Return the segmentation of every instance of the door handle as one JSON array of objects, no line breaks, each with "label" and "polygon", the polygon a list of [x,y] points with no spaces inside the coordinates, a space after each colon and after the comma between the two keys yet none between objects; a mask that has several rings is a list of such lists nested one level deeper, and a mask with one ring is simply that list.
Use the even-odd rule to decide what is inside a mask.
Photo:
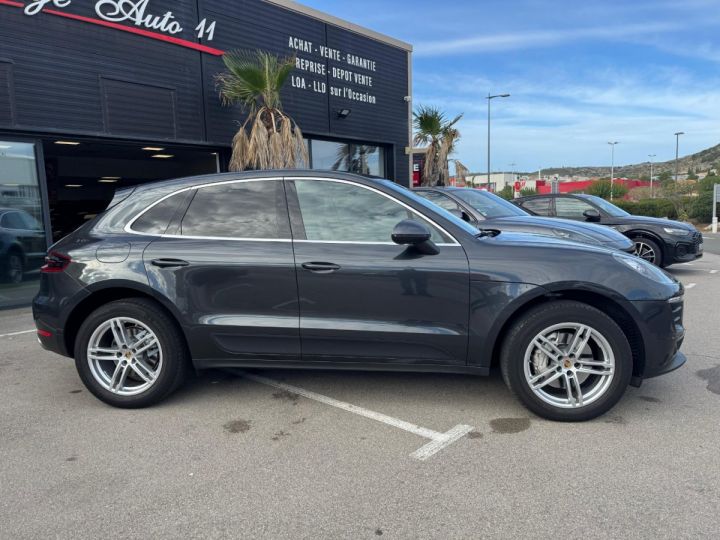
[{"label": "door handle", "polygon": [[151,260],[152,265],[162,268],[179,267],[188,266],[190,263],[184,260],[167,258],[162,258],[158,259]]},{"label": "door handle", "polygon": [[338,265],[333,263],[325,262],[306,262],[301,264],[302,267],[306,269],[315,273],[331,273],[342,268]]}]

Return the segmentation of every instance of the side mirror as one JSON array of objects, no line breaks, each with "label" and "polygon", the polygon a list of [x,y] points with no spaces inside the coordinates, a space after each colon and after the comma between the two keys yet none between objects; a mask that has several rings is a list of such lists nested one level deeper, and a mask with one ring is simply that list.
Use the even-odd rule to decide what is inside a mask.
[{"label": "side mirror", "polygon": [[600,221],[601,217],[599,211],[593,208],[584,211],[583,214],[587,221],[595,222]]},{"label": "side mirror", "polygon": [[402,245],[414,246],[421,252],[425,254],[436,254],[439,252],[437,248],[430,239],[432,234],[429,228],[424,224],[415,220],[407,219],[398,223],[394,228],[391,235],[392,241],[397,244]]},{"label": "side mirror", "polygon": [[448,210],[450,213],[466,222],[471,222],[471,219],[469,215],[465,212],[459,209],[460,208],[456,208],[454,209]]}]

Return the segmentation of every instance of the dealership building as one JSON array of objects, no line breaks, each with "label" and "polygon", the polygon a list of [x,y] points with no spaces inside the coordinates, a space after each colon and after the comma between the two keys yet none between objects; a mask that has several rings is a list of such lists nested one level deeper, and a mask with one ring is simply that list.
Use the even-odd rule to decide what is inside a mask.
[{"label": "dealership building", "polygon": [[224,70],[222,53],[236,49],[258,49],[295,58],[295,69],[281,94],[284,110],[296,120],[307,140],[311,168],[347,170],[390,178],[406,186],[411,180],[411,158],[406,151],[411,137],[411,45],[287,0],[0,0],[0,273],[0,307],[27,303],[35,291],[38,264],[47,246],[105,208],[117,188],[169,178],[227,170],[231,141],[244,117],[241,109],[221,104],[215,77]]}]

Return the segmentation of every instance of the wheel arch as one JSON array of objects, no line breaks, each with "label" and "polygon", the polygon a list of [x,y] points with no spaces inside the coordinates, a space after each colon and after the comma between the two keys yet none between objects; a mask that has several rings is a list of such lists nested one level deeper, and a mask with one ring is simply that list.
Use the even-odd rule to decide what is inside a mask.
[{"label": "wheel arch", "polygon": [[180,322],[180,314],[175,307],[157,295],[152,289],[133,282],[115,281],[104,283],[101,287],[90,288],[90,293],[77,304],[73,308],[68,316],[64,325],[64,344],[69,355],[73,357],[76,337],[83,322],[94,310],[103,305],[113,301],[131,298],[141,298],[151,300],[163,310],[180,331],[184,338],[184,345],[189,352],[188,339],[183,326]]},{"label": "wheel arch", "polygon": [[623,301],[601,291],[579,288],[570,289],[561,287],[553,290],[548,290],[546,294],[535,296],[518,306],[509,314],[505,317],[492,342],[491,366],[498,366],[500,357],[506,336],[516,321],[531,309],[537,306],[559,300],[574,300],[592,306],[607,315],[618,324],[628,340],[632,352],[633,362],[633,377],[642,377],[645,365],[645,348],[641,332],[631,313],[629,306],[623,305]]},{"label": "wheel arch", "polygon": [[649,239],[655,242],[659,247],[664,261],[666,261],[668,257],[668,250],[665,242],[658,234],[653,232],[646,229],[631,229],[622,233],[632,240],[638,237]]}]

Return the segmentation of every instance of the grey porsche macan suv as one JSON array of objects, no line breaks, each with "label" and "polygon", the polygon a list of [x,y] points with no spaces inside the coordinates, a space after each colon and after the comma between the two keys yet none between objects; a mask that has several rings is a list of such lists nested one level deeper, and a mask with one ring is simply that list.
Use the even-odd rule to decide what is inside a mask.
[{"label": "grey porsche macan suv", "polygon": [[80,378],[96,397],[116,407],[142,407],[158,402],[175,390],[192,368],[296,368],[452,372],[486,375],[497,364],[510,390],[532,411],[548,419],[571,421],[591,419],[609,410],[622,396],[627,386],[680,367],[686,359],[679,349],[683,339],[683,286],[660,269],[634,256],[606,248],[534,235],[480,230],[393,182],[339,173],[293,170],[209,175],[149,184],[119,192],[106,211],[50,248],[33,308],[40,343],[47,349],[74,358]]}]

